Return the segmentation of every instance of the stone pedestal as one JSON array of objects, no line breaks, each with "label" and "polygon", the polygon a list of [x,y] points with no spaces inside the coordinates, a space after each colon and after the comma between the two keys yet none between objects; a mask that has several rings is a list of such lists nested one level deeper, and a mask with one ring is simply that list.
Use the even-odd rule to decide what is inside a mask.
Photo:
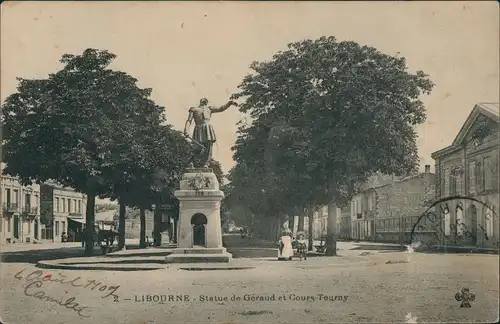
[{"label": "stone pedestal", "polygon": [[179,220],[177,228],[177,248],[171,250],[172,253],[166,257],[166,263],[186,263],[209,262],[229,262],[232,257],[222,245],[222,234],[220,212],[220,203],[225,194],[219,189],[219,184],[215,175],[211,169],[203,168],[193,168],[187,170],[180,182],[180,190],[175,191],[175,196],[179,199],[180,205],[180,211]]}]

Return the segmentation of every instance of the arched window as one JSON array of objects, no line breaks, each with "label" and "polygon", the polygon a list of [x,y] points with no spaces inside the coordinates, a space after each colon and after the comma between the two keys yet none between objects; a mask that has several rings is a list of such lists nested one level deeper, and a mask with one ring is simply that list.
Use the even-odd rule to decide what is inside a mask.
[{"label": "arched window", "polygon": [[462,194],[462,175],[463,171],[462,167],[456,167],[451,171],[450,176],[450,194],[453,195],[458,195]]},{"label": "arched window", "polygon": [[477,213],[477,209],[475,205],[473,204],[471,204],[468,209],[468,212],[467,219],[472,230],[477,229],[478,227]]},{"label": "arched window", "polygon": [[207,223],[207,219],[205,215],[201,213],[197,213],[193,215],[191,219],[191,224],[194,225],[206,225]]},{"label": "arched window", "polygon": [[443,216],[444,220],[444,229],[445,235],[449,236],[451,232],[451,217],[450,213],[448,209],[447,208],[444,212]]},{"label": "arched window", "polygon": [[485,207],[485,212],[484,212],[486,231],[489,240],[491,240],[493,238],[494,234],[494,218],[492,210],[489,210],[491,209]]}]

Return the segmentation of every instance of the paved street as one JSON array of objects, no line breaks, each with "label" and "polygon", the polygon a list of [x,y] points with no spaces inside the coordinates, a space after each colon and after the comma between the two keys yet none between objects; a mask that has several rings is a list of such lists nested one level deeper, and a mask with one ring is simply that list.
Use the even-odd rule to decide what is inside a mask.
[{"label": "paved street", "polygon": [[[317,257],[302,261],[280,262],[269,259],[247,259],[255,265],[254,269],[238,270],[188,271],[175,268],[138,272],[57,270],[39,269],[32,264],[19,261],[2,263],[0,270],[1,279],[0,316],[6,322],[12,324],[87,323],[91,321],[101,323],[177,323],[196,322],[228,323],[371,322],[427,322],[431,321],[450,322],[476,321],[493,322],[498,316],[498,255],[427,254],[415,253],[351,250],[355,243],[340,242],[338,253],[345,257]],[[477,295],[470,308],[461,308],[454,295],[464,287]],[[342,262],[355,256],[365,262]],[[81,250],[67,246],[66,250]]]}]

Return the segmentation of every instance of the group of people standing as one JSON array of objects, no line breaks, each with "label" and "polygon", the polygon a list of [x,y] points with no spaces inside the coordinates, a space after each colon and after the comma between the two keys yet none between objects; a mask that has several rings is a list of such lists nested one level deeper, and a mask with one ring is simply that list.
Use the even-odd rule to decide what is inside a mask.
[{"label": "group of people standing", "polygon": [[298,232],[295,238],[293,237],[293,233],[289,228],[284,228],[280,236],[278,243],[278,260],[291,260],[295,255],[295,250],[301,261],[302,259],[307,260],[307,245],[306,236],[304,232]]}]

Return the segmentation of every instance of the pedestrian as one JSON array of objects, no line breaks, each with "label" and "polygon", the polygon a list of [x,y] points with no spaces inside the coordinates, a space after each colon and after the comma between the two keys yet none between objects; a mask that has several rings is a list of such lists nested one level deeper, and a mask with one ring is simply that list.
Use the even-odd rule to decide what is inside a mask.
[{"label": "pedestrian", "polygon": [[291,231],[287,228],[286,228],[282,230],[280,238],[278,242],[278,260],[292,260],[293,254],[293,250],[291,236]]},{"label": "pedestrian", "polygon": [[303,260],[301,259],[307,260],[307,242],[305,238],[305,233],[303,232],[298,232],[297,235],[297,245],[296,243],[297,249],[297,253],[299,256],[301,261]]}]

